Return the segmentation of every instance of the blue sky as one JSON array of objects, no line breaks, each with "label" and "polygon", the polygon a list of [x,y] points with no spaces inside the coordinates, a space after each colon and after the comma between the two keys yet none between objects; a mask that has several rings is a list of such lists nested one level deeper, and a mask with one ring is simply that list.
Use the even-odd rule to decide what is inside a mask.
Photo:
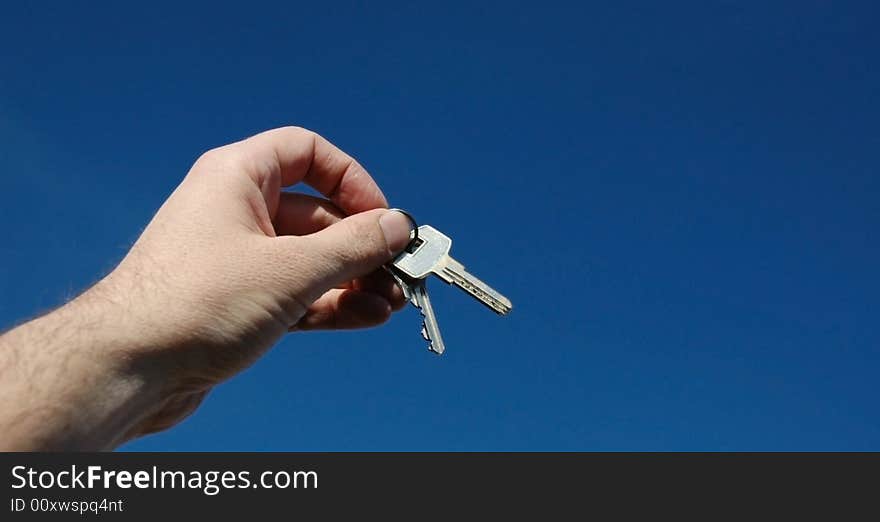
[{"label": "blue sky", "polygon": [[112,268],[201,151],[276,126],[295,123],[316,130],[362,161],[392,202],[453,237],[455,257],[514,301],[514,313],[502,319],[436,280],[429,285],[448,351],[441,359],[426,352],[416,309],[407,309],[382,327],[362,332],[291,334],[251,369],[215,390],[196,415],[170,431],[129,443],[133,450],[880,450],[878,370],[880,366],[880,240],[880,130],[878,9],[872,2],[427,3],[120,3],[43,6],[9,3],[0,19],[0,260],[0,328],[61,304]]}]

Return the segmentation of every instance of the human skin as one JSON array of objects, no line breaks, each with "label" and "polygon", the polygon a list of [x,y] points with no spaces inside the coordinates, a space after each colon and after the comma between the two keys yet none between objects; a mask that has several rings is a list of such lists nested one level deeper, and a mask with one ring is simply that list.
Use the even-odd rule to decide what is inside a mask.
[{"label": "human skin", "polygon": [[[166,429],[191,414],[213,387],[251,364],[290,330],[363,328],[381,324],[405,304],[402,293],[381,267],[408,245],[411,222],[401,213],[387,210],[387,201],[374,180],[355,160],[313,132],[295,126],[272,130],[203,154],[161,208],[117,268],[85,292],[58,309],[7,332],[0,339],[0,450],[106,450],[144,434]],[[324,195],[327,199],[281,191],[303,181]]]}]

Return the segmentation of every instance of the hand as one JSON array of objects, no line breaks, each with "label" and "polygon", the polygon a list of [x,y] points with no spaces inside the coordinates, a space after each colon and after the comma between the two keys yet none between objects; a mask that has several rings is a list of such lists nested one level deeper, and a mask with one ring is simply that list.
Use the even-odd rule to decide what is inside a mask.
[{"label": "hand", "polygon": [[[59,350],[85,372],[108,376],[90,390],[68,384],[60,393],[71,403],[94,401],[100,392],[106,405],[88,413],[91,422],[74,441],[65,438],[63,446],[90,446],[79,439],[102,440],[101,446],[111,446],[129,438],[171,426],[192,412],[211,388],[251,364],[289,330],[356,328],[380,324],[404,304],[402,292],[381,268],[409,242],[411,223],[403,214],[386,210],[387,202],[373,179],[356,161],[313,132],[298,128],[281,128],[203,154],[156,215],[126,257],[112,273],[65,308],[22,328],[47,328],[47,320],[76,325],[85,322],[91,338]],[[3,337],[1,354],[24,351],[20,345],[34,342],[35,332],[12,332]],[[310,185],[329,199],[281,191],[301,181]],[[52,434],[42,434],[45,445],[53,446]],[[101,415],[117,416],[112,423]]]}]

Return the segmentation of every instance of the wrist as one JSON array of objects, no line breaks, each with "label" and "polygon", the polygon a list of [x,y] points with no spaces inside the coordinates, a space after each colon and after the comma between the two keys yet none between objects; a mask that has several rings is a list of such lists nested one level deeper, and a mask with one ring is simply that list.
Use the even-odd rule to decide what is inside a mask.
[{"label": "wrist", "polygon": [[3,409],[0,424],[8,449],[51,450],[97,450],[110,449],[127,440],[167,393],[159,367],[136,346],[137,338],[128,328],[129,321],[120,313],[124,311],[106,295],[102,282],[73,301],[4,335],[0,340],[0,388],[4,397],[10,399]]}]

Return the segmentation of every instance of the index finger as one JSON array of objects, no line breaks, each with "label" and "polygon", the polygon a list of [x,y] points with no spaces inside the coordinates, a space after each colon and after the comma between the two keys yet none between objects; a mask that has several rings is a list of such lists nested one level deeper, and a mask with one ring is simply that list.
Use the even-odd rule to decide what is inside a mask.
[{"label": "index finger", "polygon": [[284,127],[263,132],[238,143],[249,157],[258,173],[264,179],[279,177],[282,186],[290,186],[303,181],[321,193],[347,214],[352,214],[377,208],[388,208],[387,200],[379,187],[366,170],[353,158],[316,133],[299,127]]}]

